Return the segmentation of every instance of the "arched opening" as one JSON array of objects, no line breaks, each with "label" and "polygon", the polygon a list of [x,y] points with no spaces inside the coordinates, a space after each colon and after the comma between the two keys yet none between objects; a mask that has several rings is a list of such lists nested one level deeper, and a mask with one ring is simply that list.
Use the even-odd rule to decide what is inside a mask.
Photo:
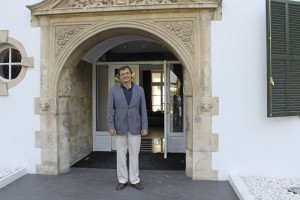
[{"label": "arched opening", "polygon": [[[221,17],[221,2],[212,0],[197,2],[192,1],[176,2],[171,1],[165,2],[142,2],[138,5],[133,2],[125,2],[112,4],[69,2],[48,0],[28,7],[32,14],[32,24],[41,27],[41,95],[35,99],[36,113],[41,115],[41,127],[36,136],[36,146],[41,149],[41,163],[36,166],[37,173],[48,174],[57,174],[69,170],[71,164],[75,159],[70,153],[75,146],[76,158],[82,157],[87,149],[77,148],[86,143],[92,143],[93,139],[80,140],[88,133],[93,133],[91,121],[85,121],[82,116],[89,116],[93,118],[92,114],[93,108],[91,104],[93,83],[91,79],[86,80],[85,76],[91,77],[94,72],[87,69],[93,69],[93,65],[97,60],[88,61],[84,59],[86,55],[95,45],[107,42],[111,39],[120,36],[144,37],[166,47],[178,60],[182,66],[184,81],[184,87],[183,92],[185,96],[186,108],[186,174],[194,179],[213,180],[217,179],[218,172],[212,169],[212,153],[218,151],[218,135],[212,133],[212,115],[218,115],[218,97],[212,97],[211,76],[211,21]],[[115,46],[103,45],[103,55]],[[74,128],[79,137],[74,137]],[[110,58],[116,54],[107,53]],[[81,73],[80,67],[84,69],[85,73]],[[71,142],[78,145],[70,147]]]},{"label": "arched opening", "polygon": [[[129,64],[137,67],[136,75],[140,85],[147,89],[148,109],[149,127],[152,134],[143,141],[151,141],[151,149],[148,149],[149,152],[162,153],[161,158],[169,152],[183,154],[183,160],[176,160],[185,166],[185,156],[186,141],[184,119],[183,72],[184,68],[182,63],[175,54],[180,54],[170,48],[171,46],[160,38],[144,31],[125,28],[115,30],[108,30],[97,34],[87,39],[77,46],[66,60],[59,77],[57,87],[57,91],[51,90],[58,95],[59,113],[59,167],[61,172],[68,170],[70,166],[94,150],[99,151],[114,151],[114,139],[108,135],[106,125],[106,100],[108,88],[114,83],[109,80],[114,80],[116,66],[125,64]],[[151,78],[160,75],[161,80],[157,82],[152,81]],[[154,93],[153,88],[159,88],[160,95]],[[97,144],[100,144],[100,149],[97,149]],[[63,58],[58,56],[58,60]],[[163,89],[167,86],[168,90]],[[168,91],[168,95],[164,92]]]}]

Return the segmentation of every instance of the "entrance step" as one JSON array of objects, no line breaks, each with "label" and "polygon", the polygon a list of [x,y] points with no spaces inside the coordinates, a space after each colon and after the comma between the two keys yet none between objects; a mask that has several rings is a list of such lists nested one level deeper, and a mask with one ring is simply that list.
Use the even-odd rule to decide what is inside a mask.
[{"label": "entrance step", "polygon": [[148,152],[159,153],[163,153],[163,138],[156,138],[146,137],[142,137],[141,141],[141,145],[140,150],[142,152]]}]

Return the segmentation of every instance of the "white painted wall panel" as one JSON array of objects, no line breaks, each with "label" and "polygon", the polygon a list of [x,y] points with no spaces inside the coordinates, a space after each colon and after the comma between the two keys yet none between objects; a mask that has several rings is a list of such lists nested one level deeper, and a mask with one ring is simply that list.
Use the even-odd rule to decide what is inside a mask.
[{"label": "white painted wall panel", "polygon": [[222,21],[215,21],[212,25],[212,58],[213,96],[219,96],[220,100],[220,115],[213,117],[213,132],[219,133],[219,152],[213,154],[213,169],[218,170],[220,179],[228,179],[228,173],[233,172],[243,174],[273,176],[296,176],[300,177],[300,166],[299,157],[300,147],[299,143],[300,139],[300,121],[299,117],[267,118],[267,88],[266,27],[265,1],[259,0],[227,0],[223,2],[223,17]]},{"label": "white painted wall panel", "polygon": [[22,82],[13,88],[9,89],[9,96],[0,96],[0,167],[21,166],[26,166],[29,173],[35,173],[35,164],[40,163],[40,151],[35,148],[35,131],[39,130],[39,116],[34,114],[34,97],[39,96],[40,82],[39,73],[40,75],[40,51],[39,28],[33,28],[30,24],[30,12],[25,6],[30,4],[37,3],[37,0],[26,0],[24,1],[14,0],[2,1],[0,8],[0,30],[9,30],[9,37],[13,38],[21,43],[25,48],[28,57],[34,57],[35,64],[33,68],[28,69],[25,77]]}]

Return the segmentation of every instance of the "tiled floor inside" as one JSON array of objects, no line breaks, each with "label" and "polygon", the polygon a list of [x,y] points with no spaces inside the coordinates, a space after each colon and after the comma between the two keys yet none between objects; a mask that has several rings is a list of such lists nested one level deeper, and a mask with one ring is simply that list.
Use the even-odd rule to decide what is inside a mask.
[{"label": "tiled floor inside", "polygon": [[139,200],[137,199],[146,200],[239,200],[228,181],[194,181],[187,177],[184,171],[148,170],[140,171],[140,177],[145,187],[143,191],[138,191],[129,185],[120,191],[115,191],[116,179],[116,169],[94,169],[72,168],[70,172],[56,176],[46,175],[38,175],[28,174],[8,185],[0,190],[0,200]]}]

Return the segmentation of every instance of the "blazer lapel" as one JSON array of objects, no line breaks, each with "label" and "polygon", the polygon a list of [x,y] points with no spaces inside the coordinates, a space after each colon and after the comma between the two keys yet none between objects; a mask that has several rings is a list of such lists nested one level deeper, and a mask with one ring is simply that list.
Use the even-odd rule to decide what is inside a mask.
[{"label": "blazer lapel", "polygon": [[125,105],[128,105],[127,102],[123,89],[121,86],[121,84],[119,84],[118,87],[118,94],[122,99],[122,103],[123,101]]},{"label": "blazer lapel", "polygon": [[136,85],[134,85],[132,89],[133,89],[132,97],[130,102],[129,107],[131,107],[135,105],[136,101],[140,100],[139,99],[139,96],[138,89]]}]

